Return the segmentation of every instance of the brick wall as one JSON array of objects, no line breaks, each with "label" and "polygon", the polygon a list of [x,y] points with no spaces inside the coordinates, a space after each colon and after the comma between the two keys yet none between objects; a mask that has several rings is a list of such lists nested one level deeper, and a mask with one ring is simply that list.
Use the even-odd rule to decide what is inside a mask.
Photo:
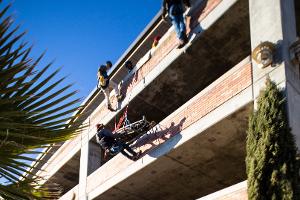
[{"label": "brick wall", "polygon": [[199,10],[198,8],[193,15],[192,14],[190,25],[186,26],[188,27],[188,32],[192,29],[196,27],[211,11],[212,10],[220,3],[221,3],[222,0],[203,0],[199,6]]},{"label": "brick wall", "polygon": [[[141,139],[143,140],[137,143],[137,147],[139,147],[145,151],[151,150],[152,147],[158,145],[162,143],[182,130],[187,128],[224,103],[234,96],[236,95],[252,84],[252,70],[250,61],[249,63],[234,68],[226,74],[218,79],[210,86],[205,90],[201,92],[188,102],[179,109],[180,111],[172,114],[163,121],[159,123],[159,129],[155,134],[155,136],[151,135],[147,138],[147,136]],[[227,76],[229,72],[231,76]]]}]

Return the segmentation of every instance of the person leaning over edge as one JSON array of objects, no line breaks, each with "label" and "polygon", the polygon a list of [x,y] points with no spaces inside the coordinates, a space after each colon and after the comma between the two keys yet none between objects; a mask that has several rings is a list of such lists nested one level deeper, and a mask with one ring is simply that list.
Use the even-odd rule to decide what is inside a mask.
[{"label": "person leaning over edge", "polygon": [[127,68],[129,74],[133,69],[134,67],[131,61],[129,60],[128,59],[125,63],[125,68]]},{"label": "person leaning over edge", "polygon": [[184,14],[183,4],[189,8],[190,8],[190,1],[188,0],[163,0],[163,10],[162,17],[164,21],[167,13],[175,29],[176,34],[178,39],[179,39],[179,44],[177,48],[181,48],[188,42],[188,38],[186,32],[186,28]]},{"label": "person leaning over edge", "polygon": [[105,128],[103,124],[96,124],[97,131],[96,138],[97,142],[100,146],[105,152],[105,156],[108,153],[112,154],[110,155],[115,155],[119,153],[120,152],[125,156],[130,159],[135,161],[138,160],[141,154],[141,150],[137,153],[124,142],[117,138],[110,130]]},{"label": "person leaning over edge", "polygon": [[111,68],[112,64],[109,60],[108,62],[107,60],[106,65],[101,65],[98,70],[97,77],[98,80],[97,87],[99,89],[103,92],[104,95],[106,100],[107,108],[112,111],[114,111],[111,105],[110,98],[110,92],[109,88],[112,86],[115,92],[116,98],[117,96],[118,101],[121,101],[123,96],[120,93],[120,89],[119,87],[114,81],[110,80],[109,75],[108,77],[107,71]]}]

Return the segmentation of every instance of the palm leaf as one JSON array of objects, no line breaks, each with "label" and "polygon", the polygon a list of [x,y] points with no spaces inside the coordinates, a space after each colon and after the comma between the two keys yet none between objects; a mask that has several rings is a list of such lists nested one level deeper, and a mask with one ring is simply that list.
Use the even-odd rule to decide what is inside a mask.
[{"label": "palm leaf", "polygon": [[72,84],[64,84],[65,78],[56,79],[59,69],[55,70],[44,78],[45,71],[50,70],[53,62],[43,67],[38,66],[45,53],[40,55],[37,59],[32,58],[30,54],[32,47],[27,48],[27,43],[21,43],[20,40],[24,36],[25,32],[18,34],[20,26],[13,26],[13,21],[11,16],[5,17],[10,5],[9,5],[0,10],[0,75],[1,79],[0,84],[0,177],[5,180],[5,184],[0,183],[0,198],[9,199],[55,199],[60,193],[60,188],[55,184],[47,184],[47,187],[39,185],[41,178],[32,174],[32,169],[36,169],[36,165],[29,164],[38,160],[34,155],[51,153],[48,151],[42,152],[36,149],[47,148],[45,147],[54,146],[73,137],[82,131],[85,127],[75,120],[80,114],[70,115],[78,110],[77,105],[80,99],[74,97],[78,91],[71,91]]},{"label": "palm leaf", "polygon": [[19,106],[25,107],[32,103],[41,97],[47,94],[54,88],[64,80],[65,80],[65,76],[64,78],[62,78],[56,82],[52,84],[48,87],[39,93],[37,94],[36,95],[37,98],[33,98],[29,99],[26,101],[22,103],[23,104]]},{"label": "palm leaf", "polygon": [[48,110],[48,111],[37,115],[32,117],[31,119],[34,120],[40,119],[50,115],[57,112],[69,107],[80,102],[80,99],[75,99],[77,100],[74,100],[61,106],[55,108],[51,110]]},{"label": "palm leaf", "polygon": [[[75,91],[71,92],[66,95],[65,95],[62,97],[45,105],[41,106],[39,106],[42,102],[42,101],[38,103],[40,104],[35,104],[36,109],[34,109],[31,105],[30,108],[26,108],[26,110],[32,110],[32,112],[40,112],[48,109],[59,104],[60,103],[70,98],[71,97],[73,97],[77,92],[78,91]],[[51,99],[49,98],[48,98],[49,100]]]},{"label": "palm leaf", "polygon": [[[60,94],[64,92],[72,86],[71,84],[63,88],[50,95],[39,101],[25,108],[25,110],[29,111],[37,107],[38,106],[50,101]],[[20,105],[20,107],[24,107],[23,108],[28,105],[28,104],[33,102],[42,97],[45,95],[43,90],[43,92],[40,93],[42,94],[37,94],[35,97],[31,98],[27,101]],[[39,111],[39,112],[41,111],[50,108],[51,106],[49,107],[44,105],[45,109],[38,109],[32,112]],[[49,92],[54,85],[51,85],[51,86],[45,89],[45,90]],[[57,104],[55,103],[54,103],[55,105]],[[62,101],[64,101],[63,99]]]},{"label": "palm leaf", "polygon": [[[0,13],[0,20],[2,18],[7,11],[11,6],[11,4],[8,4]],[[1,4],[3,2],[1,1],[0,1]]]},{"label": "palm leaf", "polygon": [[[51,65],[48,65],[45,67],[36,74],[31,80],[31,84],[30,84],[27,86],[18,91],[14,96],[14,97],[18,96],[22,96],[25,92],[27,92],[30,87],[41,77],[50,66]],[[33,68],[37,66],[33,64],[31,67]]]},{"label": "palm leaf", "polygon": [[10,49],[14,44],[18,42],[18,40],[24,36],[25,34],[25,32],[22,33],[17,36],[7,43],[4,43],[10,38],[7,36],[10,36],[10,34],[14,34],[18,29],[18,28],[19,27],[15,28],[16,29],[12,31],[9,35],[5,36],[6,37],[0,40],[0,45],[1,47],[3,43],[4,46],[0,49],[0,55],[4,53],[6,51]]}]

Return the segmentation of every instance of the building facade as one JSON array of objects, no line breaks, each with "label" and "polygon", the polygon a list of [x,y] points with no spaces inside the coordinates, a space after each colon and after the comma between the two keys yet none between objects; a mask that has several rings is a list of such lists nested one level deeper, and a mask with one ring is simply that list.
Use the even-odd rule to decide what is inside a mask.
[{"label": "building facade", "polygon": [[[38,175],[46,178],[44,184],[53,181],[59,183],[63,188],[63,195],[60,199],[68,200],[75,199],[131,200],[174,199],[247,199],[245,160],[246,133],[249,115],[255,108],[255,101],[264,85],[266,78],[269,77],[285,90],[288,106],[289,122],[298,147],[300,147],[300,70],[299,66],[300,56],[300,44],[298,36],[300,35],[300,1],[293,0],[194,0],[187,21],[189,41],[183,49],[176,49],[177,39],[173,28],[170,23],[162,22],[160,12],[149,24],[117,62],[111,72],[112,79],[116,82],[123,82],[122,91],[126,98],[119,104],[112,92],[111,99],[118,112],[111,112],[106,108],[103,94],[95,89],[83,103],[84,108],[80,110],[81,116],[77,119],[89,127],[72,140],[48,149],[52,154],[41,158],[41,162],[36,165],[43,170],[34,172]],[[153,130],[139,139],[133,146],[144,153],[138,161],[132,161],[119,154],[107,161],[103,160],[103,153],[95,141],[96,123],[103,123],[112,128],[127,107],[129,120],[134,121],[139,119],[144,115],[148,119],[157,123]],[[137,66],[129,74],[123,66],[126,60],[130,60]],[[153,37],[162,36],[157,47],[151,48]]]}]

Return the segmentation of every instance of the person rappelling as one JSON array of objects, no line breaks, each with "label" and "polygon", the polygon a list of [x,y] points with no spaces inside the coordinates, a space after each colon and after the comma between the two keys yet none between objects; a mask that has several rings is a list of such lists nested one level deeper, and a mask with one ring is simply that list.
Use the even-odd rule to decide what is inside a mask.
[{"label": "person rappelling", "polygon": [[135,161],[138,160],[141,155],[142,152],[140,151],[137,153],[124,141],[121,140],[121,138],[118,138],[117,135],[113,134],[111,130],[107,129],[103,124],[98,124],[96,125],[97,131],[96,138],[97,142],[100,146],[105,152],[105,155],[109,153],[109,154],[113,156],[119,153],[121,153],[128,158]]}]

